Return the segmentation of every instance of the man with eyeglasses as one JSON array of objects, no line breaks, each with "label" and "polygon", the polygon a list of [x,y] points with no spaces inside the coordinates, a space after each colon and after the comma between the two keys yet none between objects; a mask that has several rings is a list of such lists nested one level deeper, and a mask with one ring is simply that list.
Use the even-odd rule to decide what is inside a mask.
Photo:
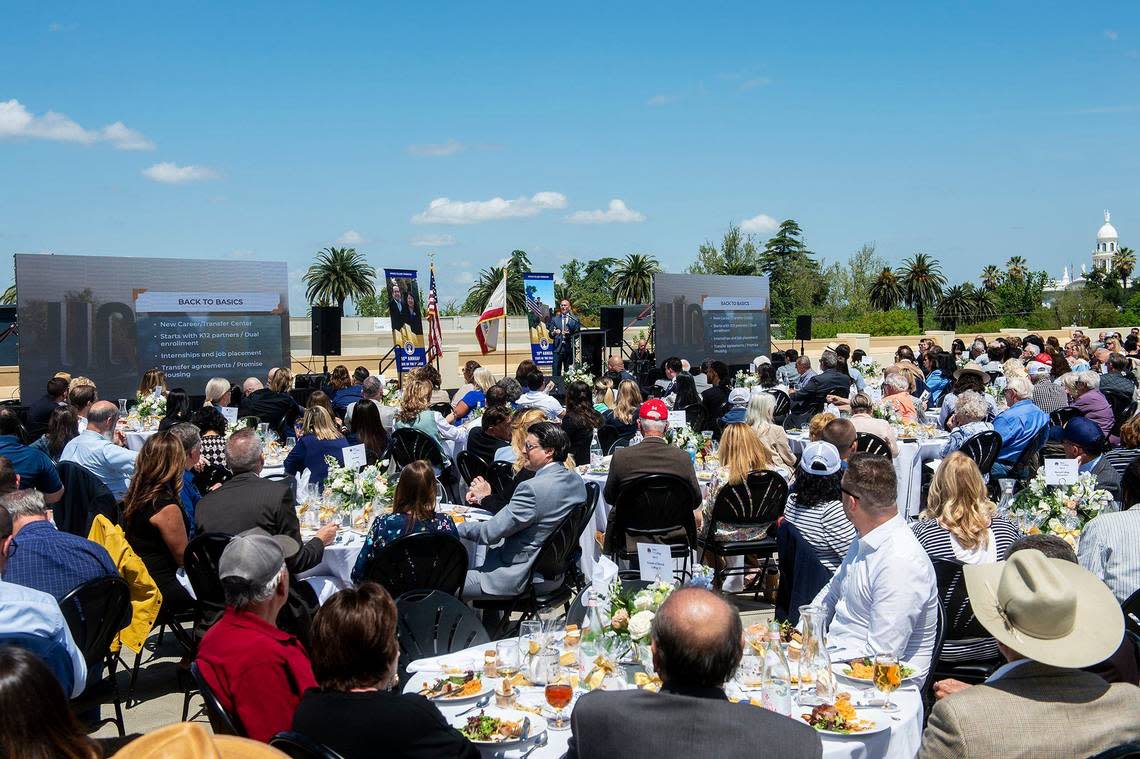
[{"label": "man with eyeglasses", "polygon": [[870,454],[854,454],[841,482],[841,498],[844,512],[858,534],[831,581],[818,594],[811,605],[822,607],[829,622],[828,644],[834,660],[845,660],[882,653],[892,653],[923,676],[931,666],[938,623],[938,598],[936,581],[932,563],[896,507],[896,477],[891,459]]}]

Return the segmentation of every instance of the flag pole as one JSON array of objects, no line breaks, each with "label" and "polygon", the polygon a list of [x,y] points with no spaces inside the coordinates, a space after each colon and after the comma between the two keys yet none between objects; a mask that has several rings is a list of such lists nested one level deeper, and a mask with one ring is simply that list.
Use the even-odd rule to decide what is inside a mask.
[{"label": "flag pole", "polygon": [[508,315],[507,302],[508,304],[507,289],[509,262],[504,268],[504,297],[503,320],[503,357],[504,369],[503,378],[507,376],[507,368],[508,360],[507,356],[508,346]]}]

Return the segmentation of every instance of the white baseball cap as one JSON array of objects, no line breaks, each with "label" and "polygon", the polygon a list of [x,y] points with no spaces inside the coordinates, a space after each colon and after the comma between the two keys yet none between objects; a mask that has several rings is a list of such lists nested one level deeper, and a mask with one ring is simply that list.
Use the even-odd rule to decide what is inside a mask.
[{"label": "white baseball cap", "polygon": [[807,473],[820,476],[834,475],[841,469],[841,459],[837,448],[831,443],[824,441],[814,441],[805,446],[799,465],[801,470]]}]

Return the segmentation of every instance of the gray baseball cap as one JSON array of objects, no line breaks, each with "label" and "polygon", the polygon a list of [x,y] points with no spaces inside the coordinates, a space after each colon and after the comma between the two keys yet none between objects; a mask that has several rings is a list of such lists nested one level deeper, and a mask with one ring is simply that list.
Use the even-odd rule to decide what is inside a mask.
[{"label": "gray baseball cap", "polygon": [[232,538],[223,551],[219,563],[219,578],[223,580],[246,582],[252,587],[265,586],[280,571],[286,559],[291,557],[299,551],[299,546],[296,541],[285,535],[271,535],[262,528],[252,528]]}]

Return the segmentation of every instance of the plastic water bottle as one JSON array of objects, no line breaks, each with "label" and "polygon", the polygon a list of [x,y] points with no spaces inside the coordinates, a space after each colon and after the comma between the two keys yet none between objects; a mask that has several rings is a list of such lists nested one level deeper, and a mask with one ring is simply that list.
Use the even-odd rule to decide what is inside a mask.
[{"label": "plastic water bottle", "polygon": [[592,439],[590,447],[590,463],[593,465],[597,465],[601,463],[603,457],[603,453],[596,430],[593,430]]},{"label": "plastic water bottle", "polygon": [[686,447],[686,450],[690,457],[695,469],[696,463],[697,449],[694,441],[690,437],[690,439]]},{"label": "plastic water bottle", "polygon": [[790,669],[780,643],[780,624],[774,621],[770,623],[768,634],[768,646],[765,652],[763,668],[761,679],[762,701],[765,708],[789,717],[792,712],[792,701]]},{"label": "plastic water bottle", "polygon": [[642,434],[641,434],[640,430],[637,430],[631,439],[629,445],[635,445],[641,442],[643,438]]}]

